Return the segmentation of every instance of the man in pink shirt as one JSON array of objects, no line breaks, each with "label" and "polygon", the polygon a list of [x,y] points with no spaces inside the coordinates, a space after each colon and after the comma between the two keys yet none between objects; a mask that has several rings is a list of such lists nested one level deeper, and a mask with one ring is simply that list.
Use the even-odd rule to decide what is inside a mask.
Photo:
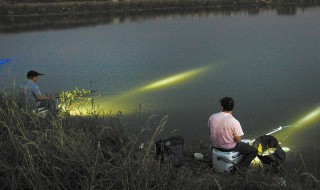
[{"label": "man in pink shirt", "polygon": [[232,116],[232,112],[235,105],[233,98],[229,97],[225,97],[219,101],[221,103],[221,107],[222,111],[218,113],[211,115],[208,122],[208,126],[210,131],[210,137],[213,147],[221,151],[235,151],[245,155],[243,159],[236,167],[240,168],[249,166],[251,162],[257,155],[257,149],[253,147],[248,144],[241,142],[241,138],[244,134],[241,127],[239,121]]}]

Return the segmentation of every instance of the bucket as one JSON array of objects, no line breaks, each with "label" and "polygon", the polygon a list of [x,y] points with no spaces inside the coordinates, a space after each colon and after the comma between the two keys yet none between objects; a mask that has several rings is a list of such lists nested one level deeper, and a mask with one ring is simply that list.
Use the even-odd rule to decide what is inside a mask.
[{"label": "bucket", "polygon": [[212,157],[213,155],[212,163],[214,171],[218,172],[219,173],[230,173],[231,170],[235,164],[237,164],[242,161],[242,160],[244,156],[238,152],[233,152],[235,151],[228,152],[220,151],[214,148],[212,150]]}]

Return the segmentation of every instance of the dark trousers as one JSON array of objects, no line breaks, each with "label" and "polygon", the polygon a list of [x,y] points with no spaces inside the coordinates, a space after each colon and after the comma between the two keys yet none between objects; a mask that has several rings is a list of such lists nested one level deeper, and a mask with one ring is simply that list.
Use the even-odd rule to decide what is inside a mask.
[{"label": "dark trousers", "polygon": [[258,150],[254,147],[246,143],[242,142],[238,142],[234,148],[232,149],[227,150],[230,151],[234,151],[239,152],[244,155],[244,157],[242,161],[236,165],[236,166],[240,168],[244,167],[248,167],[253,159],[257,156]]},{"label": "dark trousers", "polygon": [[39,100],[40,104],[37,108],[40,108],[44,107],[48,109],[52,114],[57,114],[58,110],[57,112],[56,103],[56,101],[54,100],[43,100],[45,101],[40,101]]}]

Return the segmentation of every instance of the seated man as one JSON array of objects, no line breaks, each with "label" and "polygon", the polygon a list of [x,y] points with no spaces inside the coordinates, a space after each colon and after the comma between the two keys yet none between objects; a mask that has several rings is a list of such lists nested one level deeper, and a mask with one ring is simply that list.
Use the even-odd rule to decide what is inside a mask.
[{"label": "seated man", "polygon": [[241,138],[244,134],[241,127],[239,121],[232,116],[232,112],[235,104],[233,99],[229,97],[226,97],[220,100],[221,106],[222,111],[214,114],[209,118],[208,125],[210,132],[210,137],[213,147],[219,150],[224,151],[234,151],[239,152],[244,155],[243,159],[240,163],[236,165],[239,168],[248,167],[253,159],[257,156],[257,149],[253,147],[248,144],[241,142]]},{"label": "seated man", "polygon": [[56,114],[56,105],[54,100],[53,97],[49,96],[42,95],[40,90],[37,84],[36,83],[41,75],[44,75],[35,71],[29,71],[27,74],[27,79],[28,79],[21,87],[21,91],[27,103],[28,103],[37,108],[48,108],[50,112]]}]

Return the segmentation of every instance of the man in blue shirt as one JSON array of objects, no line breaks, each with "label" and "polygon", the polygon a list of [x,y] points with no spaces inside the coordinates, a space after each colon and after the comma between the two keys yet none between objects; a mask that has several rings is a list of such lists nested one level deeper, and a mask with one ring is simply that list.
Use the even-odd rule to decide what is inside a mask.
[{"label": "man in blue shirt", "polygon": [[27,74],[27,76],[28,80],[26,81],[22,87],[22,91],[25,98],[27,102],[37,108],[47,107],[52,113],[55,113],[56,111],[56,107],[55,102],[53,97],[51,96],[42,95],[38,85],[36,84],[39,79],[39,76],[44,75],[35,71],[29,71]]}]

